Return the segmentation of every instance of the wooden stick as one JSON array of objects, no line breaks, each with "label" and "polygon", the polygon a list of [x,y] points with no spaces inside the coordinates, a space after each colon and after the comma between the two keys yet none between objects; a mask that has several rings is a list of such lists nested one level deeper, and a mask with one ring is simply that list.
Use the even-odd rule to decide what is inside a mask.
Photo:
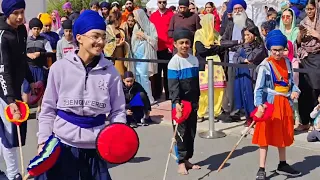
[{"label": "wooden stick", "polygon": [[165,169],[163,180],[166,180],[167,170],[168,170],[168,166],[170,159],[173,148],[175,141],[175,137],[177,132],[178,124],[176,124],[172,140],[168,156]]},{"label": "wooden stick", "polygon": [[242,140],[248,133],[255,123],[255,121],[252,121],[252,122],[245,133],[243,134],[233,148],[230,152],[227,157],[220,166],[217,171],[220,172],[220,171],[231,156],[232,154],[238,146]]},{"label": "wooden stick", "polygon": [[28,180],[30,176],[30,174],[28,172],[23,178],[23,180]]},{"label": "wooden stick", "polygon": [[20,155],[21,171],[21,175],[24,176],[24,160],[22,150],[22,144],[21,140],[20,127],[18,124],[17,127],[18,140],[19,146]]}]

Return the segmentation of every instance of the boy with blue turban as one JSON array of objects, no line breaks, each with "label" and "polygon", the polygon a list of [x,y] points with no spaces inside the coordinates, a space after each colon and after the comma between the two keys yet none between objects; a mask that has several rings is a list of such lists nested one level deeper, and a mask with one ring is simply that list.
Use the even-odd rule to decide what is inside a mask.
[{"label": "boy with blue turban", "polygon": [[[0,14],[0,84],[1,82],[0,94],[0,152],[2,152],[7,168],[7,178],[10,180],[19,180],[23,177],[19,174],[17,154],[16,153],[16,148],[18,145],[17,126],[12,123],[8,122],[4,115],[4,108],[9,105],[11,113],[21,114],[20,110],[16,104],[16,100],[21,100],[21,87],[25,78],[30,84],[32,90],[33,88],[33,78],[27,63],[26,50],[27,31],[24,25],[24,14],[26,5],[24,0],[3,0],[1,6],[4,14]],[[22,144],[24,147],[26,138],[27,122],[25,122],[20,125],[20,132]],[[4,174],[1,170],[0,174]]]},{"label": "boy with blue turban", "polygon": [[271,104],[275,107],[269,119],[261,122],[257,122],[256,125],[252,141],[253,144],[257,144],[260,148],[260,167],[256,176],[256,180],[266,180],[266,175],[265,168],[268,146],[273,146],[278,148],[280,164],[278,164],[277,173],[292,176],[299,176],[301,173],[292,168],[286,161],[286,147],[292,145],[294,138],[294,122],[292,106],[293,100],[299,98],[300,91],[298,87],[294,84],[291,64],[289,59],[284,56],[284,51],[287,45],[287,37],[279,30],[271,30],[266,37],[266,48],[270,51],[271,55],[267,58],[257,67],[258,75],[256,82],[254,94],[254,103],[257,108],[259,113],[264,114],[266,108],[271,108],[265,104]]},{"label": "boy with blue turban", "polygon": [[126,123],[125,104],[125,99],[122,87],[122,81],[120,76],[111,61],[104,58],[103,51],[106,41],[106,25],[103,18],[96,12],[91,10],[85,10],[74,23],[73,30],[73,35],[79,46],[79,50],[69,53],[64,57],[52,65],[49,72],[47,87],[43,97],[42,109],[39,116],[38,151],[40,152],[48,138],[53,134],[61,140],[61,153],[55,165],[47,172],[35,178],[37,180],[55,179],[56,180],[63,179],[74,180],[78,179],[103,180],[111,180],[107,165],[99,156],[96,149],[96,141],[97,135],[105,126],[106,119],[112,123],[115,122]]}]

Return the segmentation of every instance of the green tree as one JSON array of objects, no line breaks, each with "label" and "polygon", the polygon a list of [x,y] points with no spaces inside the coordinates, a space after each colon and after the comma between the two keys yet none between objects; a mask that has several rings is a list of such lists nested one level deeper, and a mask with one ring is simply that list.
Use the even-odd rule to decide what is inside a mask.
[{"label": "green tree", "polygon": [[[61,15],[65,15],[62,9],[63,4],[67,2],[71,2],[72,6],[75,11],[80,11],[83,9],[89,9],[89,5],[92,0],[47,0],[47,12],[49,13],[53,11],[54,10],[58,10],[60,14]],[[121,6],[125,5],[125,2],[128,0],[109,0],[110,4],[111,3],[115,1],[119,2]],[[145,6],[145,4],[140,0],[134,0],[135,5],[138,6]],[[101,2],[105,0],[99,0]]]},{"label": "green tree", "polygon": [[89,5],[91,1],[92,0],[47,0],[47,12],[52,12],[52,10],[58,10],[60,14],[61,15],[65,14],[64,13],[62,9],[63,4],[67,2],[71,2],[72,6],[75,11],[81,11],[83,9],[89,9]]}]

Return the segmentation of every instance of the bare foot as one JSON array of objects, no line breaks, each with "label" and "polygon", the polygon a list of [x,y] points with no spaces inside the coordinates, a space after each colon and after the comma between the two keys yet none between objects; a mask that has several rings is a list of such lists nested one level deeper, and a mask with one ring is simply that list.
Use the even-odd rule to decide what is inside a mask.
[{"label": "bare foot", "polygon": [[182,163],[178,165],[178,174],[184,175],[188,175],[188,171],[187,171],[185,163]]},{"label": "bare foot", "polygon": [[187,159],[185,162],[185,167],[188,169],[198,170],[202,168],[198,165],[197,165],[190,163]]}]

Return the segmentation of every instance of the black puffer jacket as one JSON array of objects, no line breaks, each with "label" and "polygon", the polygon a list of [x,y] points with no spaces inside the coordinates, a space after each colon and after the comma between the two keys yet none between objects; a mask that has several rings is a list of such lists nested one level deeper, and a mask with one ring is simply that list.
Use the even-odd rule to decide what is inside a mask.
[{"label": "black puffer jacket", "polygon": [[2,14],[0,14],[0,81],[1,85],[0,96],[7,104],[14,102],[15,99],[21,99],[21,86],[25,77],[30,83],[33,82],[33,78],[31,72],[27,63],[26,48],[27,31],[24,25],[22,25],[15,29],[6,23],[6,17]]}]

